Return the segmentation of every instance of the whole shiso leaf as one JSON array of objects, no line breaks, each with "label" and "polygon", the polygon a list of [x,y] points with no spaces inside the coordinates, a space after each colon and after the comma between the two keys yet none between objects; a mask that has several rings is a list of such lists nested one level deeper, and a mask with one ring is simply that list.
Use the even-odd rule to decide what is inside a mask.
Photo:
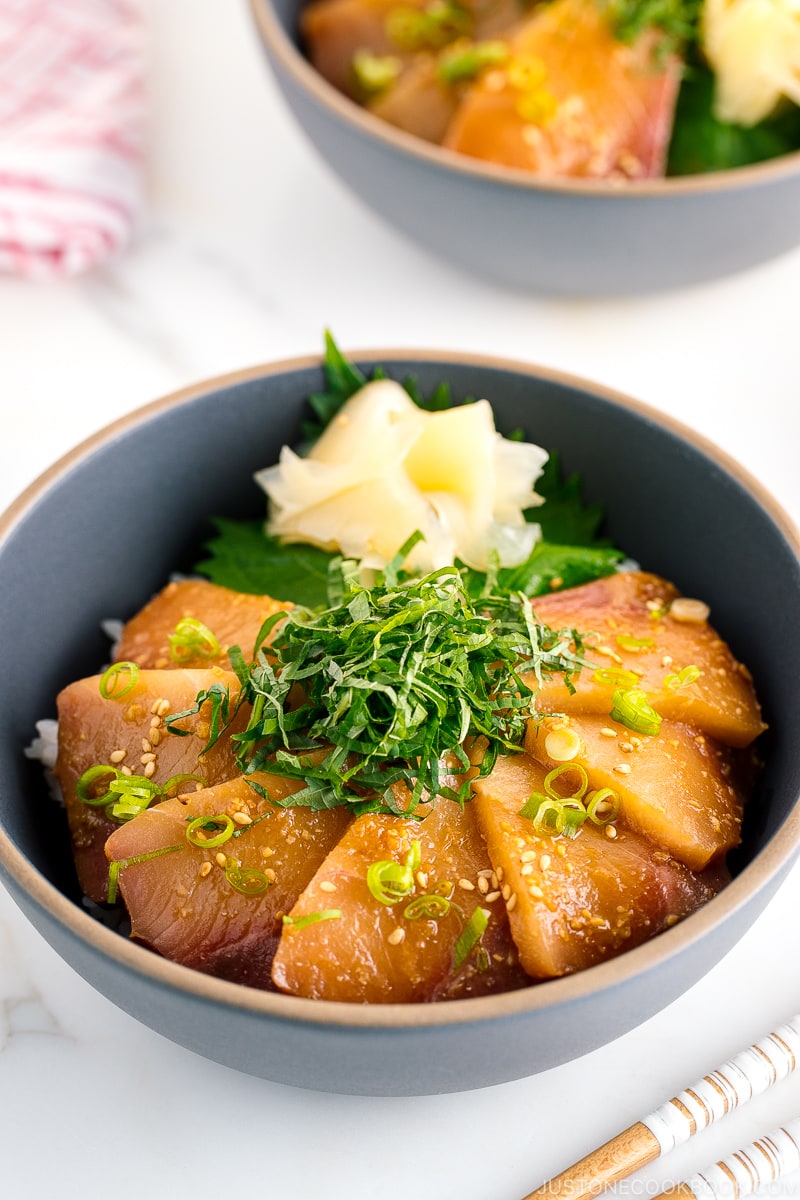
[{"label": "whole shiso leaf", "polygon": [[720,121],[713,115],[714,77],[708,69],[698,64],[691,67],[684,78],[679,95],[668,159],[667,174],[673,176],[705,173],[745,166],[769,160],[800,149],[800,108],[790,104],[769,119],[749,128]]},{"label": "whole shiso leaf", "polygon": [[215,583],[236,591],[260,595],[267,594],[278,600],[291,601],[310,607],[322,606],[327,600],[328,570],[332,555],[311,545],[285,544],[265,534],[263,520],[235,521],[222,518],[213,518],[216,534],[205,546],[209,556],[197,564],[195,569]]}]

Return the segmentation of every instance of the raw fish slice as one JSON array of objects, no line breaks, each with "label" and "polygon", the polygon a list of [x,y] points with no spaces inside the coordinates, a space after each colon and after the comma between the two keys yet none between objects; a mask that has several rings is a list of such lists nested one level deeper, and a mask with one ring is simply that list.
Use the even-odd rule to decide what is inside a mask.
[{"label": "raw fish slice", "polygon": [[529,793],[542,790],[545,769],[525,754],[500,758],[491,774],[474,784],[476,814],[496,869],[510,889],[509,919],[522,964],[530,974],[548,978],[582,970],[639,944],[672,925],[711,899],[729,880],[723,865],[699,874],[694,873],[663,849],[619,825],[613,839],[602,828],[585,824],[574,839],[537,833],[531,820],[518,814]]},{"label": "raw fish slice", "polygon": [[[106,817],[104,808],[91,807],[77,798],[76,783],[87,769],[98,764],[114,764],[119,768],[127,766],[134,775],[145,774],[149,754],[154,764],[151,780],[162,785],[178,774],[197,774],[207,786],[239,774],[230,740],[225,735],[205,754],[201,753],[208,740],[211,709],[208,701],[197,716],[186,718],[180,725],[193,732],[185,738],[166,732],[162,717],[191,707],[197,695],[215,683],[229,687],[232,700],[238,695],[239,685],[235,674],[215,668],[202,670],[141,671],[132,690],[118,699],[104,699],[99,689],[98,675],[70,684],[58,697],[59,747],[55,773],[63,792],[79,883],[84,893],[97,902],[106,901],[107,867],[104,851],[105,841],[119,825]],[[246,720],[244,709],[236,724],[237,730]]]},{"label": "raw fish slice", "polygon": [[[440,799],[422,822],[382,815],[358,817],[320,868],[289,914],[294,919],[331,909],[340,911],[342,917],[285,929],[273,966],[273,980],[281,990],[306,997],[363,1003],[401,1003],[477,995],[516,988],[530,982],[520,968],[510,936],[502,898],[491,884],[491,865],[470,804],[462,809],[453,801]],[[419,840],[421,857],[413,892],[388,906],[375,899],[367,885],[367,872],[372,863],[389,860],[402,865],[415,840]],[[477,954],[474,949],[459,970],[454,965],[454,949],[461,930],[479,904],[491,914]],[[410,919],[403,914],[411,901],[448,883],[453,887],[451,911],[437,919]]]},{"label": "raw fish slice", "polygon": [[[604,717],[575,714],[567,718],[569,728],[581,739],[581,750],[571,762],[585,767],[589,780],[589,789],[612,788],[618,793],[625,823],[664,847],[693,870],[701,870],[740,843],[743,800],[736,785],[734,753],[691,727],[663,720],[659,734],[649,737],[635,734],[627,727]],[[525,739],[526,751],[549,770],[562,764],[547,753],[547,736],[554,723],[546,717],[542,722],[530,721]]]},{"label": "raw fish slice", "polygon": [[[277,601],[268,596],[243,594],[202,580],[190,580],[170,583],[124,626],[115,657],[115,661],[132,661],[147,669],[202,668],[213,665],[228,668],[228,648],[238,644],[247,659],[251,658],[255,640],[264,621],[276,612],[290,609],[292,605]],[[169,638],[180,621],[186,618],[198,619],[213,633],[219,644],[219,653],[210,656],[196,653],[177,659],[171,656]]]},{"label": "raw fish slice", "polygon": [[[618,573],[572,589],[534,599],[536,618],[555,629],[575,629],[581,634],[596,634],[585,650],[585,658],[609,675],[596,677],[592,669],[583,669],[573,682],[577,692],[571,696],[559,675],[548,678],[538,696],[537,705],[542,711],[609,714],[615,689],[635,686],[645,692],[652,707],[663,717],[691,724],[724,744],[739,747],[749,745],[765,728],[750,675],[707,621],[682,621],[671,615],[669,605],[678,598],[677,589],[658,577],[640,572]],[[695,681],[679,682],[680,673],[690,666],[702,672]],[[621,682],[614,672],[621,669],[634,673],[639,683]],[[625,648],[626,638],[652,643],[636,649]]]},{"label": "raw fish slice", "polygon": [[649,30],[627,45],[615,38],[608,20],[595,0],[557,0],[539,7],[510,41],[510,62],[496,70],[489,70],[467,91],[443,142],[448,148],[474,157],[552,178],[572,176],[602,179],[638,179],[663,175],[682,67],[674,55],[667,54]]},{"label": "raw fish slice", "polygon": [[[303,807],[278,808],[263,799],[241,778],[162,802],[115,830],[105,846],[109,861],[126,859],[178,844],[183,849],[125,867],[119,873],[120,889],[131,917],[132,937],[144,942],[169,959],[222,978],[260,988],[271,988],[270,969],[281,931],[281,916],[290,908],[345,829],[351,816],[341,808],[317,813]],[[222,814],[237,818],[236,834],[219,847],[200,848],[186,840],[187,824],[192,818]],[[269,884],[263,891],[247,895],[233,888],[225,868],[233,860],[243,870],[257,869]],[[255,778],[276,802],[301,789],[303,783],[258,773]],[[244,816],[251,818],[252,825],[243,824]]]}]

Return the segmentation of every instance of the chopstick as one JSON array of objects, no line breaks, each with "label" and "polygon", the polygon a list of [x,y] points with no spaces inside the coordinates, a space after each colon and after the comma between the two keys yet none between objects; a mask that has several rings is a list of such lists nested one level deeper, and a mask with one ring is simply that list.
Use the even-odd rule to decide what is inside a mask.
[{"label": "chopstick", "polygon": [[561,1196],[574,1200],[595,1200],[602,1191],[690,1139],[693,1135],[790,1075],[800,1064],[800,1018],[799,1014],[680,1093],[536,1190],[527,1194],[523,1200]]},{"label": "chopstick", "polygon": [[800,1168],[800,1118],[796,1118],[787,1124],[732,1154],[683,1183],[668,1187],[657,1196],[695,1197],[699,1200],[739,1200],[756,1192],[759,1188]]}]

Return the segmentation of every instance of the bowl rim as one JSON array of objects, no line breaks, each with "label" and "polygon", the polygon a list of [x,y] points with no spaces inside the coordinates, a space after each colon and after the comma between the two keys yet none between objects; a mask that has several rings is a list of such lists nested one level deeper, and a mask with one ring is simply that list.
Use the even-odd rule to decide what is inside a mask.
[{"label": "bowl rim", "polygon": [[[119,967],[146,978],[153,986],[177,990],[202,1001],[293,1024],[303,1024],[333,1028],[414,1030],[479,1023],[525,1016],[614,990],[627,981],[667,962],[699,942],[711,928],[752,903],[776,875],[780,880],[800,852],[800,797],[782,825],[750,864],[714,899],[673,928],[615,958],[573,974],[510,992],[429,1004],[364,1004],[303,998],[264,991],[218,979],[160,957],[100,924],[46,879],[20,851],[0,824],[0,880],[11,881],[10,893],[20,904],[19,893],[89,950],[109,957]],[[343,351],[351,361],[396,364],[460,365],[512,373],[575,388],[653,423],[684,440],[716,463],[755,498],[778,528],[800,562],[800,530],[767,489],[726,452],[675,418],[623,393],[560,370],[503,357],[445,350],[379,349]],[[76,445],[36,478],[0,516],[0,552],[26,514],[48,493],[49,489],[106,444],[159,415],[231,386],[320,367],[323,357],[317,353],[256,365],[197,382],[142,406],[113,421]]]},{"label": "bowl rim", "polygon": [[392,126],[369,113],[329,84],[302,54],[298,46],[286,33],[275,12],[273,0],[249,0],[251,15],[267,50],[300,87],[322,107],[328,109],[353,130],[395,152],[443,172],[450,171],[479,182],[500,184],[510,188],[560,196],[612,198],[629,202],[644,197],[695,196],[773,183],[800,173],[800,149],[760,163],[691,175],[619,182],[575,179],[541,179],[523,170],[479,160],[427,142]]}]

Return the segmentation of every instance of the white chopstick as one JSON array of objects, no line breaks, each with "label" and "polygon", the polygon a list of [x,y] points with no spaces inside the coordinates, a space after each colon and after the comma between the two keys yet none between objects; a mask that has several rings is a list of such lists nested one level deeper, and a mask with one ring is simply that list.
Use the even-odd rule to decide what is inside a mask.
[{"label": "white chopstick", "polygon": [[767,1184],[772,1183],[800,1168],[800,1118],[796,1118],[787,1124],[730,1155],[683,1183],[666,1188],[658,1196],[694,1197],[698,1200],[738,1200],[751,1195]]},{"label": "white chopstick", "polygon": [[700,1080],[527,1196],[523,1200],[562,1196],[569,1200],[595,1200],[602,1191],[687,1141],[695,1134],[785,1078],[800,1066],[800,1019],[798,1015]]}]

